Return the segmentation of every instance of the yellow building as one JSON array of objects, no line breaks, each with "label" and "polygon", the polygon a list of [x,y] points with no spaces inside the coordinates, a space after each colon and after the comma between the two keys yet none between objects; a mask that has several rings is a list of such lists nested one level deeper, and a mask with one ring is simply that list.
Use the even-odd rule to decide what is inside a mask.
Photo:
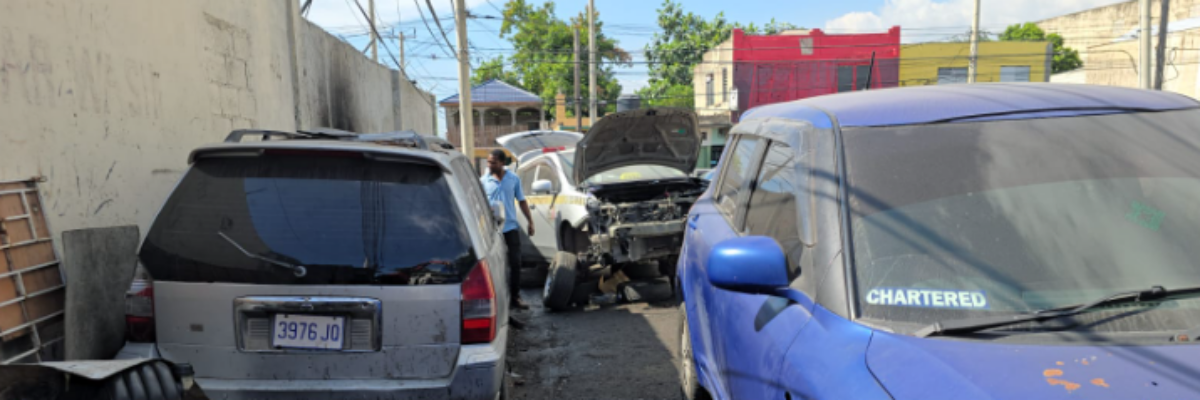
[{"label": "yellow building", "polygon": [[[979,56],[977,66],[976,82],[1048,82],[1053,58],[1053,46],[1048,42],[1029,42],[989,41],[979,43]],[[969,63],[970,43],[962,42],[903,44],[901,48],[899,76],[901,86],[914,86],[957,83],[966,83]]]}]

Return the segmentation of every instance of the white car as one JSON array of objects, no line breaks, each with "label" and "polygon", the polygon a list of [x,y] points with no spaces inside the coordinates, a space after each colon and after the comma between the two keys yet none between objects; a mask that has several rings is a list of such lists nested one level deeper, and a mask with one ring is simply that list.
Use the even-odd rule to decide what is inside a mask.
[{"label": "white car", "polygon": [[601,120],[573,147],[568,143],[573,134],[566,132],[519,133],[500,138],[499,142],[519,157],[518,173],[530,205],[535,232],[522,253],[526,260],[548,261],[550,265],[545,284],[544,302],[552,310],[562,310],[582,301],[575,288],[591,285],[602,275],[614,273],[634,263],[658,262],[661,274],[672,276],[679,253],[688,210],[707,185],[707,181],[691,177],[699,152],[700,143],[694,112],[675,109],[640,109],[610,115]]}]

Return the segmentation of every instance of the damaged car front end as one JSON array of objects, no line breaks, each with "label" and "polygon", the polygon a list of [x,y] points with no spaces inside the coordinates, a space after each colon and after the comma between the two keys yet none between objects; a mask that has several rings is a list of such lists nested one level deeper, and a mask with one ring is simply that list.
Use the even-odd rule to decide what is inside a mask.
[{"label": "damaged car front end", "polygon": [[[707,189],[708,181],[690,176],[699,156],[701,142],[695,114],[686,110],[661,108],[633,110],[607,116],[598,123],[580,140],[572,154],[560,154],[579,192],[586,193],[586,215],[578,230],[564,236],[570,238],[555,257],[547,277],[543,301],[552,309],[560,310],[586,301],[590,292],[600,291],[610,293],[624,290],[610,283],[630,281],[629,276],[656,279],[655,284],[665,285],[668,296],[672,289],[670,277],[674,274],[686,224],[687,214],[694,202]],[[632,273],[634,269],[649,265],[657,265],[657,274]],[[659,296],[638,296],[621,292],[627,300],[637,296],[649,300]]]}]

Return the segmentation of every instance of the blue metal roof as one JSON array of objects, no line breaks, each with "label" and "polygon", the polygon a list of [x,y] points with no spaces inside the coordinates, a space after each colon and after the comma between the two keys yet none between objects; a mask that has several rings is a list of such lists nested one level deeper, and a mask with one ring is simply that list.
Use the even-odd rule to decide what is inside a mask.
[{"label": "blue metal roof", "polygon": [[[542,102],[541,97],[522,89],[499,80],[493,79],[471,88],[471,100],[472,104],[502,103],[536,103],[540,106]],[[459,104],[459,95],[456,94],[440,101],[439,104]]]},{"label": "blue metal roof", "polygon": [[1164,111],[1200,107],[1199,101],[1173,93],[1108,86],[1035,83],[985,83],[897,88],[853,92],[822,96],[755,108],[743,115],[742,120],[766,117],[802,118],[810,107],[826,111],[833,115],[841,127],[912,125],[958,120],[980,121],[985,120],[1079,115],[1112,112],[1119,108],[1152,111]]}]

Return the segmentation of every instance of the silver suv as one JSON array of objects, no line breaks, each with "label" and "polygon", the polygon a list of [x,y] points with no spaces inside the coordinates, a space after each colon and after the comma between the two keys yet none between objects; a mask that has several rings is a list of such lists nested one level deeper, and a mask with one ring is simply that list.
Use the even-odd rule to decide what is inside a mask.
[{"label": "silver suv", "polygon": [[[127,308],[131,346],[148,346],[150,354],[194,370],[196,384],[211,398],[370,399],[496,399],[502,397],[508,322],[505,248],[495,207],[488,204],[468,160],[444,141],[407,132],[365,135],[298,132],[236,131],[222,144],[199,148],[190,155],[191,167],[156,217],[139,251],[140,267],[153,281],[135,280],[136,291]],[[242,143],[242,137],[253,135],[264,140]]]}]

